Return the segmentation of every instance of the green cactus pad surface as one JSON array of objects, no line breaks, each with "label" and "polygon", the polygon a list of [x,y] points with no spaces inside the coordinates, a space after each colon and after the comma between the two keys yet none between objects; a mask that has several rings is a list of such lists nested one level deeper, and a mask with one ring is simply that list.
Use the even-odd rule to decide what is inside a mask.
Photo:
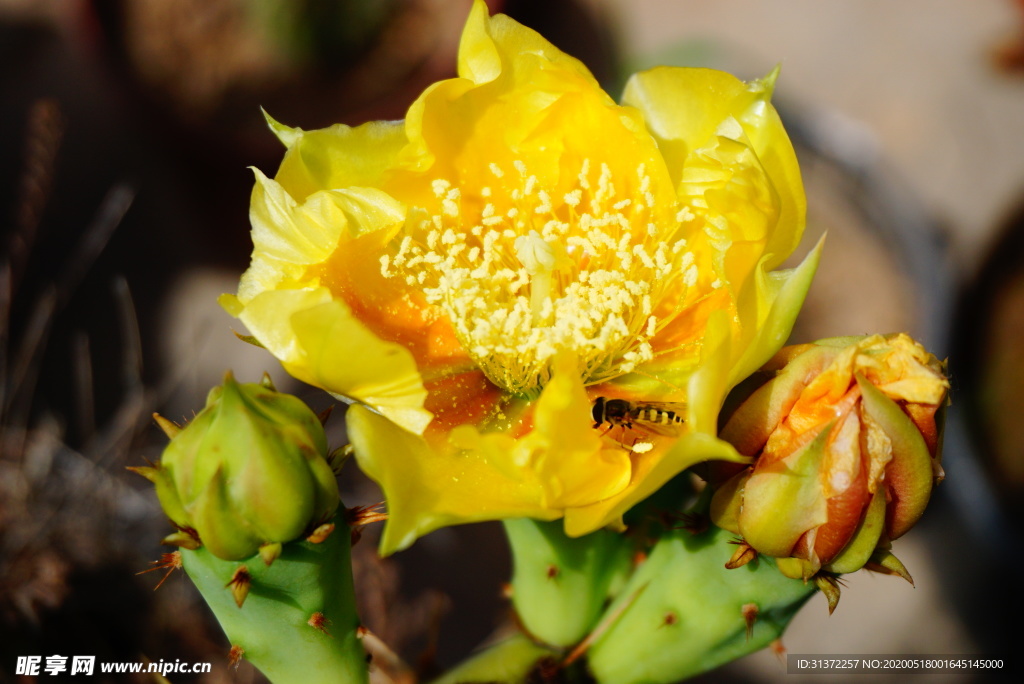
[{"label": "green cactus pad surface", "polygon": [[607,600],[612,583],[629,568],[630,548],[628,540],[622,535],[603,530],[578,538],[568,538],[563,531],[561,521],[543,522],[526,519],[505,520],[505,530],[513,551],[514,569],[512,583],[512,600],[522,625],[537,639],[556,647],[568,647],[582,639],[596,623]]},{"label": "green cactus pad surface", "polygon": [[486,682],[490,684],[519,684],[528,680],[528,675],[538,661],[545,657],[557,657],[558,654],[535,643],[522,634],[516,634],[483,649],[458,666],[430,683],[433,684],[462,684],[478,682]]},{"label": "green cactus pad surface", "polygon": [[[591,671],[601,684],[666,684],[694,676],[764,647],[783,633],[791,618],[815,591],[814,585],[782,576],[770,559],[762,557],[742,567],[728,571],[724,566],[734,551],[733,535],[717,527],[696,536],[684,531],[670,533],[660,539],[645,563],[639,567],[606,614],[621,613],[608,629],[596,639],[587,654]],[[754,609],[757,612],[748,638],[747,618]]]},{"label": "green cactus pad surface", "polygon": [[[334,521],[336,529],[319,545],[300,539],[284,544],[280,556],[268,567],[258,553],[241,561],[227,561],[216,557],[204,547],[194,551],[181,550],[183,565],[217,618],[232,645],[243,648],[243,655],[276,684],[288,684],[292,682],[346,684],[367,682],[366,655],[357,635],[359,623],[355,607],[350,561],[350,535],[342,516],[338,514]],[[240,565],[246,566],[252,583],[242,606],[238,606],[228,585]]]}]

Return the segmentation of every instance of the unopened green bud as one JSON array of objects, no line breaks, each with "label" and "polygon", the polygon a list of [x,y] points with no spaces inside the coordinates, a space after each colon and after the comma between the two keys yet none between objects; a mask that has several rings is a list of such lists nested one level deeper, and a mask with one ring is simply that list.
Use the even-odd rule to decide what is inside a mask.
[{"label": "unopened green bud", "polygon": [[222,386],[210,390],[205,408],[169,443],[153,478],[163,510],[180,529],[194,531],[210,552],[221,559],[236,560],[252,556],[263,545],[287,542],[305,535],[332,517],[339,503],[336,479],[326,460],[328,442],[318,417],[299,398],[274,391],[268,383],[238,384],[229,372]]}]

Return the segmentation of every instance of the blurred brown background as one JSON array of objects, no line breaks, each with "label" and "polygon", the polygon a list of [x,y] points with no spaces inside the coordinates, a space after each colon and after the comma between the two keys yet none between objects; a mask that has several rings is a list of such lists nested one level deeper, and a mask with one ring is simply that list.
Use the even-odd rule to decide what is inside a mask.
[{"label": "blurred brown background", "polygon": [[[174,576],[155,594],[156,573],[135,576],[163,551],[157,541],[169,530],[147,485],[122,469],[158,457],[163,439],[147,417],[154,409],[173,419],[187,418],[228,367],[249,382],[265,370],[320,410],[328,398],[288,380],[266,354],[236,341],[215,296],[234,289],[250,253],[247,214],[252,165],[272,173],[283,151],[262,124],[261,105],[283,122],[307,128],[398,117],[426,84],[453,74],[455,49],[469,0],[0,0],[0,361],[0,682],[13,681],[15,655],[95,654],[102,660],[212,660],[214,673],[196,682],[261,681],[251,668],[227,669],[225,642],[186,580]],[[1024,200],[1024,8],[1011,0],[832,0],[496,0],[491,9],[505,11],[585,61],[614,96],[630,71],[658,63],[715,66],[751,79],[783,64],[776,100],[798,146],[809,197],[808,240],[828,230],[827,251],[795,339],[908,329],[950,360],[956,391],[947,451],[947,480],[922,524],[895,548],[916,578],[917,590],[893,578],[857,573],[849,582],[835,616],[816,598],[797,618],[784,643],[792,653],[1008,654],[1023,632],[1013,618],[1023,606],[1011,583],[1019,573],[1024,441],[1018,416],[1024,408],[1024,280],[1024,222],[1014,212]],[[357,578],[367,622],[424,672],[456,662],[507,617],[499,586],[509,566],[499,528],[483,525],[438,531],[386,564],[374,559],[372,534],[358,545]],[[784,669],[764,652],[705,678],[709,681],[781,679]],[[342,483],[347,505],[373,503],[380,494],[354,471]],[[337,416],[330,423],[334,445],[344,439]],[[970,676],[948,676],[934,681],[982,681]]]}]

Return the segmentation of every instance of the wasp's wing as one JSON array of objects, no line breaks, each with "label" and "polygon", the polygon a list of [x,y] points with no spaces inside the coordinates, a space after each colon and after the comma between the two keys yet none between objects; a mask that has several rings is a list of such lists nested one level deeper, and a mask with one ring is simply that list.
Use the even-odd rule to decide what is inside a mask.
[{"label": "wasp's wing", "polygon": [[630,429],[636,432],[652,434],[663,436],[675,437],[679,436],[680,425],[675,423],[670,424],[658,423],[642,420],[634,420]]},{"label": "wasp's wing", "polygon": [[682,414],[685,412],[687,404],[684,402],[667,402],[647,401],[637,402],[637,408],[652,408],[663,411],[670,411],[676,413],[677,415]]}]

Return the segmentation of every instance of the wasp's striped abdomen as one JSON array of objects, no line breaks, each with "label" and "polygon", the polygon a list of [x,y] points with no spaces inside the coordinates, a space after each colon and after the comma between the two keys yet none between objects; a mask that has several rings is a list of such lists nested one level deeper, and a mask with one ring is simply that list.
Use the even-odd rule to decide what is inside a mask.
[{"label": "wasp's striped abdomen", "polygon": [[663,434],[671,434],[671,430],[685,422],[682,415],[686,405],[676,402],[636,402],[615,398],[597,397],[594,402],[592,412],[595,429],[605,423],[611,427],[624,427],[628,429],[643,427],[657,431],[665,430]]},{"label": "wasp's striped abdomen", "polygon": [[652,406],[640,404],[634,410],[636,420],[651,424],[670,425],[681,424],[685,421],[675,410],[659,408]]}]

